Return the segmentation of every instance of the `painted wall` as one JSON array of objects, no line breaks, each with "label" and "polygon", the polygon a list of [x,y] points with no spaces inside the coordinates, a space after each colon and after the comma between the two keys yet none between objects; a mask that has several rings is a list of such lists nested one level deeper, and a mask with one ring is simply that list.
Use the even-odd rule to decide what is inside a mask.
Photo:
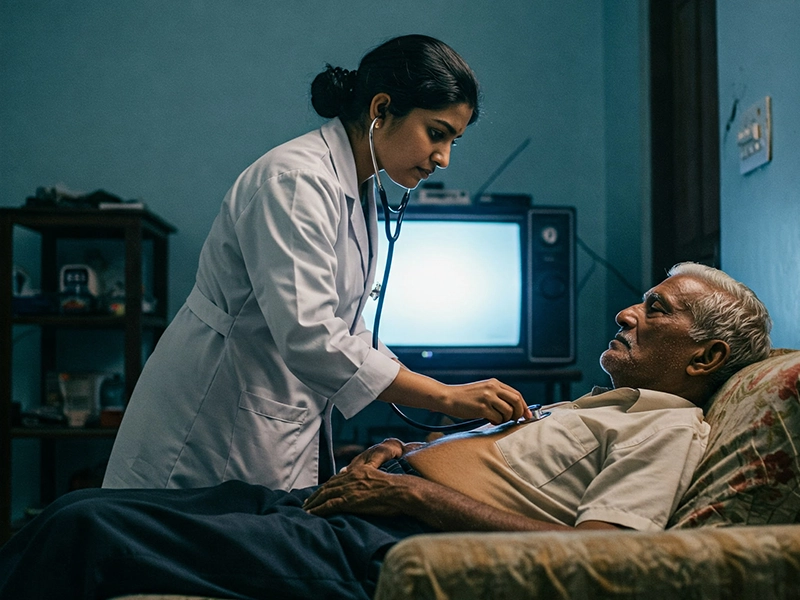
[{"label": "painted wall", "polygon": [[[537,204],[577,206],[580,240],[599,255],[610,252],[634,281],[648,280],[642,250],[650,241],[639,225],[647,218],[644,168],[647,130],[642,97],[646,92],[643,0],[591,2],[581,0],[466,3],[455,10],[451,2],[414,0],[390,3],[351,0],[345,4],[308,0],[288,2],[186,0],[179,2],[94,0],[78,3],[0,0],[0,206],[18,206],[39,187],[59,184],[79,193],[102,189],[125,198],[138,198],[180,230],[171,240],[169,307],[173,315],[191,289],[199,250],[224,195],[238,173],[269,148],[321,124],[308,101],[310,81],[327,63],[354,69],[365,50],[398,34],[418,32],[440,37],[459,50],[480,77],[484,94],[483,117],[457,146],[450,167],[434,177],[448,186],[475,192],[517,145],[530,135],[532,142],[488,191],[530,193]],[[579,249],[579,361],[585,379],[572,390],[578,394],[607,381],[596,360],[608,342],[614,312],[632,301],[629,292],[607,282],[607,271]],[[24,399],[35,385],[36,336],[27,336],[15,347],[14,392]],[[15,259],[32,271],[38,259],[33,241],[24,239]],[[15,454],[34,453],[21,442]],[[613,220],[613,238],[608,235],[608,220]]]},{"label": "painted wall", "polygon": [[[721,199],[721,266],[732,275],[748,284],[766,304],[773,318],[773,342],[775,346],[800,348],[800,204],[800,34],[800,4],[794,0],[764,0],[754,3],[743,0],[717,2],[718,26]],[[740,126],[742,113],[767,95],[772,99],[772,161],[747,175],[740,175],[736,134]]]},{"label": "painted wall", "polygon": [[[622,308],[641,301],[642,294],[649,288],[651,279],[650,160],[649,40],[648,11],[636,2],[610,2],[603,3],[604,69],[604,128],[606,235],[603,256],[623,275],[607,277],[606,308],[607,336],[612,338],[618,328],[614,320],[616,313]],[[630,87],[632,82],[637,82],[637,87]]]}]

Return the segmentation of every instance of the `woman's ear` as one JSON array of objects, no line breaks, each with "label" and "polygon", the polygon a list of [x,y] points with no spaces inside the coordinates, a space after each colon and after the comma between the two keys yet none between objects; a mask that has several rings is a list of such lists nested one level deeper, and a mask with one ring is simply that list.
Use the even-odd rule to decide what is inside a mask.
[{"label": "woman's ear", "polygon": [[388,113],[388,108],[390,104],[391,100],[390,96],[387,94],[382,92],[374,96],[370,104],[370,122],[376,118],[385,119]]},{"label": "woman's ear", "polygon": [[687,373],[691,376],[697,376],[708,375],[718,370],[727,362],[730,355],[730,348],[728,344],[721,340],[710,340],[702,344],[702,345],[692,357],[687,367]]}]

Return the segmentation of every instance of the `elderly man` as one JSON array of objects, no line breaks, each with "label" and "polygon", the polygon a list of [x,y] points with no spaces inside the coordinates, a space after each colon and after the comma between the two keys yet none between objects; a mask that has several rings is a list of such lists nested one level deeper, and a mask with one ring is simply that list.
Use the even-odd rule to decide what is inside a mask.
[{"label": "elderly man", "polygon": [[666,280],[645,294],[643,301],[618,313],[619,331],[599,360],[613,383],[613,390],[597,390],[575,401],[546,407],[551,415],[538,421],[512,422],[442,439],[427,445],[388,440],[359,455],[347,468],[319,488],[282,492],[234,481],[199,490],[95,490],[71,493],[57,501],[0,550],[0,598],[98,598],[131,593],[158,592],[245,598],[369,597],[373,593],[382,558],[390,546],[410,534],[437,531],[506,531],[602,528],[662,529],[688,485],[709,436],[701,409],[713,393],[733,372],[768,355],[770,320],[765,308],[747,287],[712,268],[685,262],[673,268]]}]

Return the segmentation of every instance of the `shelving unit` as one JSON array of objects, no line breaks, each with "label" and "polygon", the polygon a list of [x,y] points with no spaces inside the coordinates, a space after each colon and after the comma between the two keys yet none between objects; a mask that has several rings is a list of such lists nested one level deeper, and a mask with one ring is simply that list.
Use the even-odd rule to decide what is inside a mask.
[{"label": "shelving unit", "polygon": [[[152,331],[154,344],[167,326],[167,292],[168,236],[177,230],[171,225],[146,209],[2,208],[0,212],[0,545],[12,535],[12,452],[14,439],[37,438],[41,445],[41,502],[45,504],[55,499],[55,444],[61,440],[114,438],[117,428],[20,427],[12,423],[13,390],[12,377],[13,328],[22,325],[38,326],[41,336],[41,388],[44,395],[46,372],[58,370],[56,351],[56,333],[61,330],[119,330],[124,334],[123,354],[126,400],[130,395],[143,367],[142,347],[144,334]],[[124,242],[125,315],[121,316],[98,314],[48,314],[18,315],[13,313],[12,282],[15,231],[19,227],[39,233],[41,248],[41,292],[54,297],[58,291],[58,241],[63,240],[89,240],[116,239]],[[143,287],[143,247],[147,240],[152,241],[152,294],[157,300],[155,312],[147,314],[142,311]],[[28,404],[38,404],[37,399],[25,399]]]}]

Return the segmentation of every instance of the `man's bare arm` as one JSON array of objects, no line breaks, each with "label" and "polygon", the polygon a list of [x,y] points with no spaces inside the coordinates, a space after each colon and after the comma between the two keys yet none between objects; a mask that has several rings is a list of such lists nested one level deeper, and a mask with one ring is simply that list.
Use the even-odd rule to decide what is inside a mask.
[{"label": "man's bare arm", "polygon": [[350,513],[389,516],[402,514],[411,516],[441,531],[540,531],[586,529],[618,529],[618,525],[597,521],[592,521],[580,524],[577,528],[541,521],[497,509],[444,486],[413,475],[399,475],[386,473],[377,469],[367,461],[358,463],[353,462],[346,471],[333,477],[308,498],[305,507],[308,512],[321,516],[345,512]]}]

